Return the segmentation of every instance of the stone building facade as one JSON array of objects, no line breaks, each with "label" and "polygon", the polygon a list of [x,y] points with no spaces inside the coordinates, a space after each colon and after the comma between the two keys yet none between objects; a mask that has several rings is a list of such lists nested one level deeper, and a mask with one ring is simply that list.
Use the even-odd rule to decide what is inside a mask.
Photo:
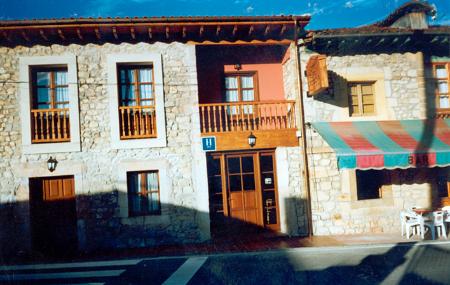
[{"label": "stone building facade", "polygon": [[[0,236],[1,251],[4,256],[34,251],[36,231],[35,197],[39,191],[34,188],[34,180],[69,179],[74,189],[75,205],[75,231],[72,241],[76,250],[87,251],[96,249],[146,247],[170,244],[203,242],[211,239],[210,196],[208,189],[207,153],[202,149],[202,141],[198,68],[203,68],[197,59],[198,43],[187,43],[183,40],[166,40],[167,34],[161,33],[161,40],[113,40],[125,36],[114,29],[114,34],[110,31],[112,40],[98,41],[108,36],[105,31],[95,33],[81,28],[62,44],[61,38],[54,38],[51,43],[31,42],[24,44],[7,42],[0,47],[0,220],[2,228]],[[34,124],[30,101],[36,79],[31,78],[34,67],[47,67],[66,68],[70,118],[70,140],[56,143],[33,143],[32,128],[39,128],[40,123]],[[119,66],[134,66],[148,63],[152,65],[157,134],[152,138],[122,140],[119,133],[125,121],[118,119],[119,83]],[[277,232],[293,235],[306,234],[305,195],[300,186],[300,157],[297,137],[297,146],[269,144],[264,145],[263,137],[257,137],[258,143],[255,148],[228,148],[228,153],[241,152],[252,153],[268,149],[274,153],[277,175],[275,179],[279,202]],[[155,171],[158,176],[160,211],[157,215],[130,215],[130,172]],[[293,57],[281,65],[284,71],[281,94],[287,94],[285,98],[295,99],[295,76],[285,71],[295,66]],[[286,49],[295,50],[290,40],[279,40]],[[50,157],[57,159],[56,167],[50,171],[48,163]],[[40,40],[50,37],[51,30],[42,30]],[[82,43],[77,42],[89,37],[88,31],[98,39]],[[153,35],[146,30],[144,34],[132,34],[132,38]],[[294,25],[293,21],[289,19],[288,25]]]},{"label": "stone building facade", "polygon": [[[381,28],[375,24],[362,28],[323,31],[323,47],[313,41],[301,50],[302,69],[305,70],[309,59],[318,53],[326,55],[326,61],[329,83],[328,89],[313,96],[304,91],[303,97],[307,122],[352,122],[375,121],[396,121],[418,119],[434,119],[439,108],[436,104],[436,76],[433,70],[433,62],[445,62],[450,52],[444,45],[441,50],[437,51],[439,43],[435,47],[423,45],[418,41],[412,45],[407,44],[408,40],[397,38],[392,42],[387,33],[384,38],[378,34]],[[378,233],[400,233],[400,212],[415,207],[442,207],[446,204],[438,192],[438,178],[443,177],[448,180],[449,174],[449,167],[389,169],[384,171],[389,178],[382,186],[377,199],[359,199],[356,173],[357,169],[339,169],[337,156],[335,151],[314,128],[310,126],[307,130],[311,192],[312,221],[314,235]],[[349,96],[351,83],[368,83],[372,85],[375,109],[371,115],[352,116]],[[409,12],[401,11],[395,16],[403,21],[405,17],[409,17]],[[303,89],[308,91],[308,78],[303,74]],[[385,40],[390,43],[386,48],[382,44]],[[392,44],[399,40],[399,45]],[[437,53],[442,57],[434,57]]]}]

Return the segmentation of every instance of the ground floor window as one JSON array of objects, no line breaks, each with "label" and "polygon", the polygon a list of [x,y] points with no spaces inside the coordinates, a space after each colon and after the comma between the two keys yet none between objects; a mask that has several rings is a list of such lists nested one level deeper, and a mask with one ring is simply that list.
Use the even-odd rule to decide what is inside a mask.
[{"label": "ground floor window", "polygon": [[356,170],[357,197],[358,200],[378,199],[382,198],[382,187],[386,182],[386,178],[389,176],[382,170]]},{"label": "ground floor window", "polygon": [[161,213],[159,182],[159,174],[157,170],[148,171],[127,172],[128,197],[129,209],[129,215],[132,216],[155,215],[160,215]]}]

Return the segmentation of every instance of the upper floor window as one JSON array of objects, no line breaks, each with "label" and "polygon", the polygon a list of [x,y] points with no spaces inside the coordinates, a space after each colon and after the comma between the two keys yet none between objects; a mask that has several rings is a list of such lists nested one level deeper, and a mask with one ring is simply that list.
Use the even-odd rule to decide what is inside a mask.
[{"label": "upper floor window", "polygon": [[436,81],[435,96],[436,94],[436,109],[445,109],[450,108],[449,90],[450,78],[450,63],[437,63],[433,65],[433,69],[434,77]]},{"label": "upper floor window", "polygon": [[56,66],[54,67],[35,67],[31,68],[32,89],[31,96],[31,139],[32,143],[42,143],[70,141],[69,98],[69,87],[67,77],[67,66]]},{"label": "upper floor window", "polygon": [[127,176],[128,192],[129,214],[130,216],[153,215],[159,215],[161,212],[159,182],[159,175],[158,171],[141,171],[137,172],[128,172]]},{"label": "upper floor window", "polygon": [[350,116],[359,116],[374,115],[375,113],[374,86],[373,82],[360,82],[356,83],[352,82],[348,84],[349,95],[348,95],[350,111]]},{"label": "upper floor window", "polygon": [[119,109],[120,133],[120,139],[143,138],[147,138],[156,137],[156,127],[155,104],[153,70],[152,65],[118,65]]},{"label": "upper floor window", "polygon": [[[257,86],[256,73],[236,73],[232,74],[225,74],[225,98],[226,102],[249,102],[256,101],[258,96],[257,91]],[[232,106],[228,111],[228,113],[233,115],[242,113],[238,111],[242,108],[242,112],[245,114],[252,113],[253,111],[253,106],[248,105],[238,106]]]}]

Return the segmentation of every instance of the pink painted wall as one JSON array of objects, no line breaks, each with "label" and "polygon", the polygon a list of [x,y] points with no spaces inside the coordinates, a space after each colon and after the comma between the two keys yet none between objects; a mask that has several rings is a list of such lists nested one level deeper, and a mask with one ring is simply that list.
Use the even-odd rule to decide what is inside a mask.
[{"label": "pink painted wall", "polygon": [[199,99],[200,103],[213,103],[224,102],[224,96],[223,92],[224,88],[224,74],[227,72],[236,72],[233,64],[240,63],[242,68],[240,72],[251,71],[257,71],[259,99],[260,101],[275,100],[284,100],[282,68],[282,63],[287,55],[287,46],[253,46],[249,47],[245,46],[198,46],[196,51],[197,61],[197,69],[199,88]]}]

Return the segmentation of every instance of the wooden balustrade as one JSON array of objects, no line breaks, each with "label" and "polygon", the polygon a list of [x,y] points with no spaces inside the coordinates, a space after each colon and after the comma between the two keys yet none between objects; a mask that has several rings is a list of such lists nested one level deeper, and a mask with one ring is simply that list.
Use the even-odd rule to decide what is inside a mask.
[{"label": "wooden balustrade", "polygon": [[443,119],[449,119],[450,117],[450,109],[440,109],[436,111],[436,118]]},{"label": "wooden balustrade", "polygon": [[156,123],[155,106],[120,106],[119,109],[120,131],[120,138],[123,139],[150,138],[157,136],[156,129]]},{"label": "wooden balustrade", "polygon": [[290,129],[296,129],[295,100],[289,100],[287,101],[272,101],[250,102],[235,102],[223,103],[199,104],[200,111],[201,129],[202,134],[215,133],[246,131],[275,130]]},{"label": "wooden balustrade", "polygon": [[31,110],[32,143],[37,143],[60,142],[70,141],[70,128],[69,111],[68,107],[63,109],[35,109]]}]

